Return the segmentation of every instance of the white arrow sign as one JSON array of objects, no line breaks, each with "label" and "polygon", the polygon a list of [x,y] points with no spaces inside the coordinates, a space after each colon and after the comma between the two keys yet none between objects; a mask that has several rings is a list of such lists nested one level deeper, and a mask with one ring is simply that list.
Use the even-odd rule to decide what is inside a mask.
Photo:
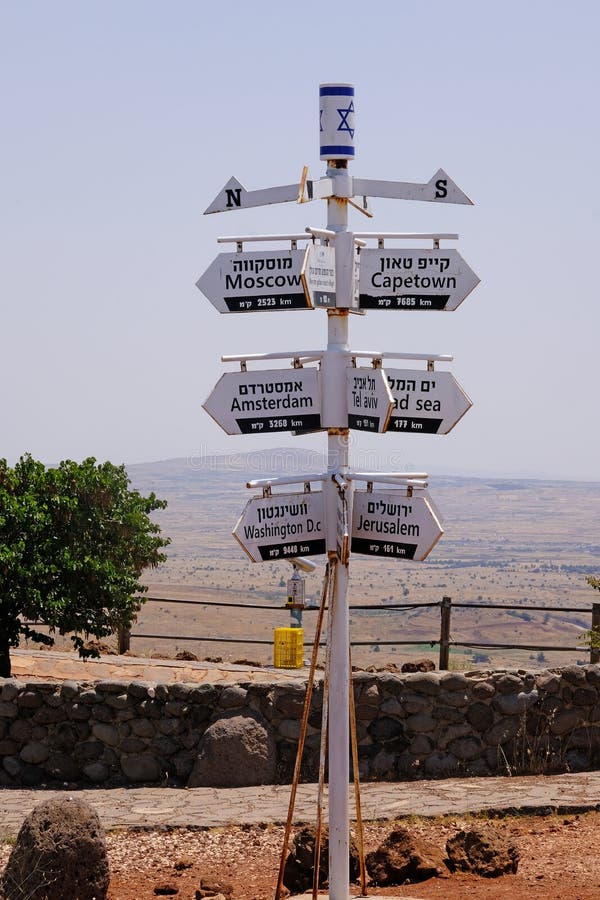
[{"label": "white arrow sign", "polygon": [[379,368],[347,368],[347,391],[348,427],[352,429],[382,433],[386,430],[393,407],[393,398],[384,369]]},{"label": "white arrow sign", "polygon": [[252,191],[247,191],[236,178],[232,177],[205,211],[204,215],[208,214],[236,209],[255,207],[290,201],[298,201],[301,185],[299,183]]},{"label": "white arrow sign", "polygon": [[480,281],[456,250],[424,249],[416,250],[392,248],[370,249],[360,251],[360,272],[359,301],[361,309],[425,310],[432,311],[439,310],[454,311]]},{"label": "white arrow sign", "polygon": [[[232,177],[205,211],[204,215],[218,212],[262,206],[293,201],[302,202],[334,196],[334,180],[330,178],[323,178],[316,180],[309,180],[305,177],[297,183],[250,191],[246,190],[236,178]],[[441,168],[427,183],[402,182],[355,178],[351,179],[351,196],[372,197],[440,202],[473,205],[469,198]],[[343,196],[348,197],[347,191]]]},{"label": "white arrow sign", "polygon": [[385,369],[394,402],[391,417],[387,428],[387,432],[396,432],[426,434],[447,434],[470,408],[472,402],[450,372],[444,371],[425,372],[421,370],[399,370]]},{"label": "white arrow sign", "polygon": [[254,498],[248,502],[232,533],[249,557],[256,562],[301,556],[322,554],[326,552],[323,496],[321,492],[305,493],[279,494],[262,498]]},{"label": "white arrow sign", "polygon": [[424,560],[443,534],[443,529],[426,496],[409,496],[402,490],[384,491],[354,491],[351,551],[368,555],[402,558],[418,561]]},{"label": "white arrow sign", "polygon": [[289,310],[311,308],[303,286],[302,275],[307,249],[299,250],[279,250],[244,253],[220,253],[195,284],[199,289],[221,313]]},{"label": "white arrow sign", "polygon": [[336,303],[335,249],[329,245],[309,245],[302,275],[302,279],[306,294],[312,306],[317,307],[335,307]]},{"label": "white arrow sign", "polygon": [[270,433],[300,429],[321,429],[321,408],[319,374],[315,368],[289,370],[268,370],[226,373],[222,376],[205,402],[202,406],[224,430],[228,434]]},{"label": "white arrow sign", "polygon": [[473,205],[472,201],[450,178],[443,169],[439,169],[429,181],[423,184],[419,183],[399,182],[353,178],[353,188],[355,196],[362,196],[451,203]]}]

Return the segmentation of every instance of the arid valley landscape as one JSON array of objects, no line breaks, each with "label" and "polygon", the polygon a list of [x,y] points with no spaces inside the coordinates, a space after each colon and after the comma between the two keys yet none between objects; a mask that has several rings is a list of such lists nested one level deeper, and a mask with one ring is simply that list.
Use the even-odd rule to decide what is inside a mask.
[{"label": "arid valley landscape", "polygon": [[[600,483],[450,477],[431,478],[429,490],[443,516],[445,534],[424,563],[352,555],[350,605],[374,608],[350,610],[354,662],[362,666],[401,662],[426,655],[437,662],[440,623],[440,606],[390,609],[395,604],[438,604],[445,595],[455,604],[515,604],[516,610],[453,608],[450,640],[471,646],[451,647],[450,668],[516,666],[537,668],[590,660],[581,635],[591,624],[591,607],[600,597],[586,582],[586,576],[600,572]],[[133,486],[145,493],[153,491],[170,504],[158,520],[172,540],[166,564],[147,575],[148,597],[206,602],[205,606],[148,602],[141,610],[133,630],[132,651],[141,655],[163,654],[167,657],[186,650],[201,658],[219,656],[226,660],[246,659],[271,663],[273,628],[289,625],[289,612],[283,608],[291,567],[285,562],[252,563],[230,534],[247,500],[258,492],[245,489],[246,480],[267,475],[322,471],[323,461],[316,452],[283,449],[257,454],[185,458],[128,467]],[[319,599],[325,558],[316,558],[317,570],[306,578],[307,598]],[[522,644],[535,648],[569,647],[573,649],[488,649],[477,644]],[[304,613],[305,641],[311,640],[315,615],[311,611]],[[265,605],[269,609],[229,609],[212,603]],[[214,638],[234,638],[240,643],[219,643]],[[136,637],[136,633],[162,636],[154,638]],[[393,641],[415,643],[393,646]],[[529,609],[536,606],[560,609]]]}]

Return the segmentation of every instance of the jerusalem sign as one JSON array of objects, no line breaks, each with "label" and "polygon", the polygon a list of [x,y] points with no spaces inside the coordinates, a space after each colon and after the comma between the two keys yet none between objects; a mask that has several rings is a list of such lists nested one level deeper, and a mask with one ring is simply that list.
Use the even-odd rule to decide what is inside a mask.
[{"label": "jerusalem sign", "polygon": [[435,512],[425,496],[408,496],[403,490],[362,491],[356,490],[354,494],[350,552],[386,557],[392,557],[423,561],[443,534],[443,529]]}]

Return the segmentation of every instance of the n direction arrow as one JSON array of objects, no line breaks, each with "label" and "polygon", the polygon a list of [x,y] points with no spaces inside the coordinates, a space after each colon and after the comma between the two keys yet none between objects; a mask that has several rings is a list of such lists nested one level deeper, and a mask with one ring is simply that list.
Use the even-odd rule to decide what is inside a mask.
[{"label": "n direction arrow", "polygon": [[293,184],[252,191],[247,191],[236,178],[232,177],[205,211],[204,215],[213,213],[245,208],[250,208],[285,202],[298,201],[301,187],[300,183]]}]

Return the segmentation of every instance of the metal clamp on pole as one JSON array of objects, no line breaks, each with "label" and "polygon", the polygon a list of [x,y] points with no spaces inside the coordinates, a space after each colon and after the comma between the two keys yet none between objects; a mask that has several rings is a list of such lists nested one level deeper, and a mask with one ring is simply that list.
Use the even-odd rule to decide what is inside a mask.
[{"label": "metal clamp on pole", "polygon": [[235,243],[241,252],[243,243],[262,242],[286,242],[284,241],[296,242],[300,240],[310,240],[310,236],[304,233],[297,234],[261,235],[227,236],[217,237],[217,243]]},{"label": "metal clamp on pole", "polygon": [[310,226],[306,226],[305,231],[314,238],[319,238],[323,240],[328,244],[330,240],[334,240],[336,236],[336,232],[329,229],[317,228]]},{"label": "metal clamp on pole", "polygon": [[266,353],[259,353],[224,355],[221,356],[221,362],[241,362],[246,363],[249,361],[264,361],[282,359],[300,360],[303,362],[317,361],[321,359],[324,351],[320,350],[314,350],[298,351]]},{"label": "metal clamp on pole", "polygon": [[432,240],[434,249],[439,249],[439,244],[440,240],[458,240],[460,236],[456,233],[413,233],[391,232],[355,232],[355,237],[366,239],[372,239],[377,240],[377,245],[379,249],[384,249],[386,240]]},{"label": "metal clamp on pole", "polygon": [[327,473],[321,473],[319,474],[313,474],[298,476],[276,476],[271,478],[255,479],[246,483],[247,489],[262,488],[267,488],[270,490],[271,486],[297,484],[309,485],[313,481],[323,482],[329,477]]},{"label": "metal clamp on pole", "polygon": [[403,353],[379,351],[352,351],[353,358],[389,359],[393,359],[411,361],[444,362],[452,362],[454,358],[452,354],[418,353]]}]

